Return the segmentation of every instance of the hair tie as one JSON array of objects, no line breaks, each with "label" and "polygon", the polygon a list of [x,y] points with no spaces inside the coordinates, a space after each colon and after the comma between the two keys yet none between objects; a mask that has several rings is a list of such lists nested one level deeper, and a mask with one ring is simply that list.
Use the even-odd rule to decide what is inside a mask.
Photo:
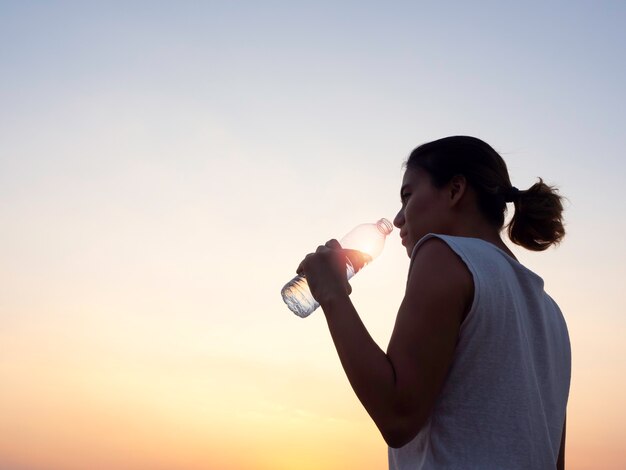
[{"label": "hair tie", "polygon": [[504,193],[505,201],[506,202],[513,202],[517,199],[518,199],[520,192],[516,187],[512,186],[511,188],[506,189]]}]

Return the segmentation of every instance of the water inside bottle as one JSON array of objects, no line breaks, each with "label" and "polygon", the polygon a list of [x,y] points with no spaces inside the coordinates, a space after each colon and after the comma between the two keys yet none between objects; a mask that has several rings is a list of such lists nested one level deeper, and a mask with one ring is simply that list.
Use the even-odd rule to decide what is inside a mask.
[{"label": "water inside bottle", "polygon": [[354,251],[358,251],[358,256],[354,256],[350,257],[346,256],[346,263],[348,279],[349,279],[362,269],[366,265],[370,263],[374,259],[370,255],[362,251],[356,250]]}]

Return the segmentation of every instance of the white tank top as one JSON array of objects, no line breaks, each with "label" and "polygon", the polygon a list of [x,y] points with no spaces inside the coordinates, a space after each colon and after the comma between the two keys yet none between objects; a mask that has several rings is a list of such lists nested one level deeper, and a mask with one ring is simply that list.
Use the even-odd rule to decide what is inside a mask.
[{"label": "white tank top", "polygon": [[556,469],[570,384],[571,366],[571,352],[567,327],[559,307],[545,291],[543,280],[493,244],[480,239],[429,234],[422,238],[414,248],[411,258],[411,267],[420,244],[434,236],[444,241],[466,264],[474,280],[474,297],[471,309],[462,323],[453,361],[444,385],[430,417],[414,439],[400,449],[389,448],[389,468],[394,470],[503,469]]}]

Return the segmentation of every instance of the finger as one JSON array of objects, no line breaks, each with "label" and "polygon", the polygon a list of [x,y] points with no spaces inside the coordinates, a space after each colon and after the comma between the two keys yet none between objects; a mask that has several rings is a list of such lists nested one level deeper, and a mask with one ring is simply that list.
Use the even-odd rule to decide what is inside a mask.
[{"label": "finger", "polygon": [[332,239],[327,242],[326,242],[325,246],[332,249],[340,249],[342,248],[339,242],[335,239]]},{"label": "finger", "polygon": [[296,271],[297,274],[301,276],[304,275],[304,271],[305,265],[310,257],[314,255],[313,253],[308,253],[303,260],[299,265]]}]

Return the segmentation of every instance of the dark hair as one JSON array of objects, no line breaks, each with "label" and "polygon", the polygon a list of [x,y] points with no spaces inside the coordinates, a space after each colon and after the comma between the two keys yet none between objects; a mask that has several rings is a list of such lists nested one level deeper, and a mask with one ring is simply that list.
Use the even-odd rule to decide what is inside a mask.
[{"label": "dark hair", "polygon": [[489,222],[499,229],[503,229],[506,212],[506,202],[513,202],[515,209],[513,217],[506,227],[510,238],[513,243],[534,251],[542,251],[561,241],[565,234],[562,217],[562,198],[555,187],[546,185],[541,178],[527,190],[521,192],[512,186],[506,164],[500,155],[488,144],[477,138],[466,136],[450,136],[421,145],[412,151],[405,165],[407,169],[420,168],[429,173],[434,187],[441,188],[457,175],[463,175],[477,194],[479,208]]}]

